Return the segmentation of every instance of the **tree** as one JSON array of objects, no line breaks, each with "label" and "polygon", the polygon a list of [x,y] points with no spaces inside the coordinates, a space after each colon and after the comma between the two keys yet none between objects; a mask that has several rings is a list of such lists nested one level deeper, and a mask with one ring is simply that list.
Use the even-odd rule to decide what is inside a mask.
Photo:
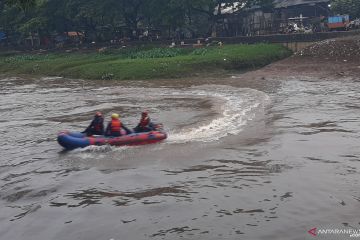
[{"label": "tree", "polygon": [[224,9],[233,8],[234,12],[238,12],[246,9],[251,7],[255,5],[268,7],[272,6],[273,0],[182,0],[187,7],[187,8],[191,10],[192,14],[196,13],[205,15],[208,19],[208,30],[207,34],[208,36],[212,34],[217,21],[223,19],[225,14],[224,13]]},{"label": "tree", "polygon": [[[72,31],[83,32],[89,41],[107,41],[113,38],[120,29],[128,31],[128,35],[134,33],[139,34],[140,30],[152,29],[163,30],[167,30],[169,37],[180,36],[195,37],[202,36],[206,37],[211,35],[214,31],[217,24],[223,22],[227,14],[223,9],[233,8],[234,12],[239,12],[254,5],[265,6],[271,9],[273,0],[0,0],[0,29],[8,34],[10,33],[20,39],[19,34],[26,38],[30,35],[35,33],[40,36],[49,36],[55,33],[62,33]],[[340,2],[349,1],[358,2],[359,0],[336,0]]]},{"label": "tree", "polygon": [[349,14],[351,18],[359,18],[360,16],[360,0],[333,0],[331,3],[331,8],[335,13],[340,14]]},{"label": "tree", "polygon": [[10,5],[16,6],[21,8],[23,10],[27,10],[34,7],[36,4],[36,0],[6,0],[5,2]]}]

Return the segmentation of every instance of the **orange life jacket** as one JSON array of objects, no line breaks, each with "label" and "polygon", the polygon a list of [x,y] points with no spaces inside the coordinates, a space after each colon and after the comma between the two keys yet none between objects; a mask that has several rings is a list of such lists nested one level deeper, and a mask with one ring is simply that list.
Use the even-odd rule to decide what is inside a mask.
[{"label": "orange life jacket", "polygon": [[111,122],[111,133],[120,133],[120,132],[122,125],[121,121],[118,119],[112,119]]},{"label": "orange life jacket", "polygon": [[141,118],[140,122],[140,126],[143,127],[144,127],[148,126],[150,122],[150,118],[148,117],[144,117],[146,118]]}]

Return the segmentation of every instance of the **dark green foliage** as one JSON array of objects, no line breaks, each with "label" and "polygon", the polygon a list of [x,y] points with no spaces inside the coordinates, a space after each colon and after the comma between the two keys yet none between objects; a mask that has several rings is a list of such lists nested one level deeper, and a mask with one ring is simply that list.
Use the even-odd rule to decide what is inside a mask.
[{"label": "dark green foliage", "polygon": [[176,48],[154,48],[154,49],[143,51],[136,52],[130,55],[129,57],[133,59],[142,58],[142,59],[147,58],[158,58],[175,57],[181,55],[182,55],[186,52],[182,49]]},{"label": "dark green foliage", "polygon": [[250,6],[254,4],[270,6],[273,0],[184,0],[62,0],[1,0],[0,5],[0,30],[13,37],[6,39],[13,44],[23,44],[24,40],[30,36],[49,37],[73,31],[85,34],[84,42],[108,42],[113,39],[126,38],[138,39],[147,31],[153,39],[158,35],[163,38],[174,38],[178,39],[182,37],[192,38],[201,37],[207,37],[211,35],[217,22],[221,21],[224,17],[222,10],[225,7],[232,7],[239,11],[244,10],[243,6]]},{"label": "dark green foliage", "polygon": [[206,48],[201,48],[197,49],[191,52],[193,53],[190,54],[195,55],[205,55],[208,51],[208,49]]},{"label": "dark green foliage", "polygon": [[6,2],[7,4],[19,7],[24,10],[27,10],[36,6],[36,0],[5,0],[5,4]]},{"label": "dark green foliage", "polygon": [[334,12],[338,14],[349,14],[352,19],[359,18],[360,16],[360,0],[333,0],[331,3],[331,7]]},{"label": "dark green foliage", "polygon": [[4,58],[4,62],[7,63],[13,64],[17,64],[28,61],[39,61],[49,59],[49,55],[14,55],[16,56],[11,56]]}]

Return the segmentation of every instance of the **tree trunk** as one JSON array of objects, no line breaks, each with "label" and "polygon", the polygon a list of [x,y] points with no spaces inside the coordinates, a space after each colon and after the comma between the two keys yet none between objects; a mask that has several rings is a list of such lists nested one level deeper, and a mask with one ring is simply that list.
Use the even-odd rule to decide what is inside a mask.
[{"label": "tree trunk", "polygon": [[34,44],[33,37],[33,33],[31,32],[30,33],[31,46],[33,50]]}]

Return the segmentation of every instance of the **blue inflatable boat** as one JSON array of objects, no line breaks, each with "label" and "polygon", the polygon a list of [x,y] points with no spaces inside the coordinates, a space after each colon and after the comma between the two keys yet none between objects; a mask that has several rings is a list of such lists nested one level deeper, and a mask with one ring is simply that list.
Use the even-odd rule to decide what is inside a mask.
[{"label": "blue inflatable boat", "polygon": [[135,133],[118,137],[93,136],[89,137],[82,133],[78,132],[71,132],[66,131],[59,133],[57,139],[58,143],[63,147],[68,150],[72,150],[78,148],[84,148],[91,145],[100,146],[104,145],[121,146],[132,146],[150,144],[159,142],[167,138],[167,134],[163,132],[157,131],[148,132],[144,133]]}]

